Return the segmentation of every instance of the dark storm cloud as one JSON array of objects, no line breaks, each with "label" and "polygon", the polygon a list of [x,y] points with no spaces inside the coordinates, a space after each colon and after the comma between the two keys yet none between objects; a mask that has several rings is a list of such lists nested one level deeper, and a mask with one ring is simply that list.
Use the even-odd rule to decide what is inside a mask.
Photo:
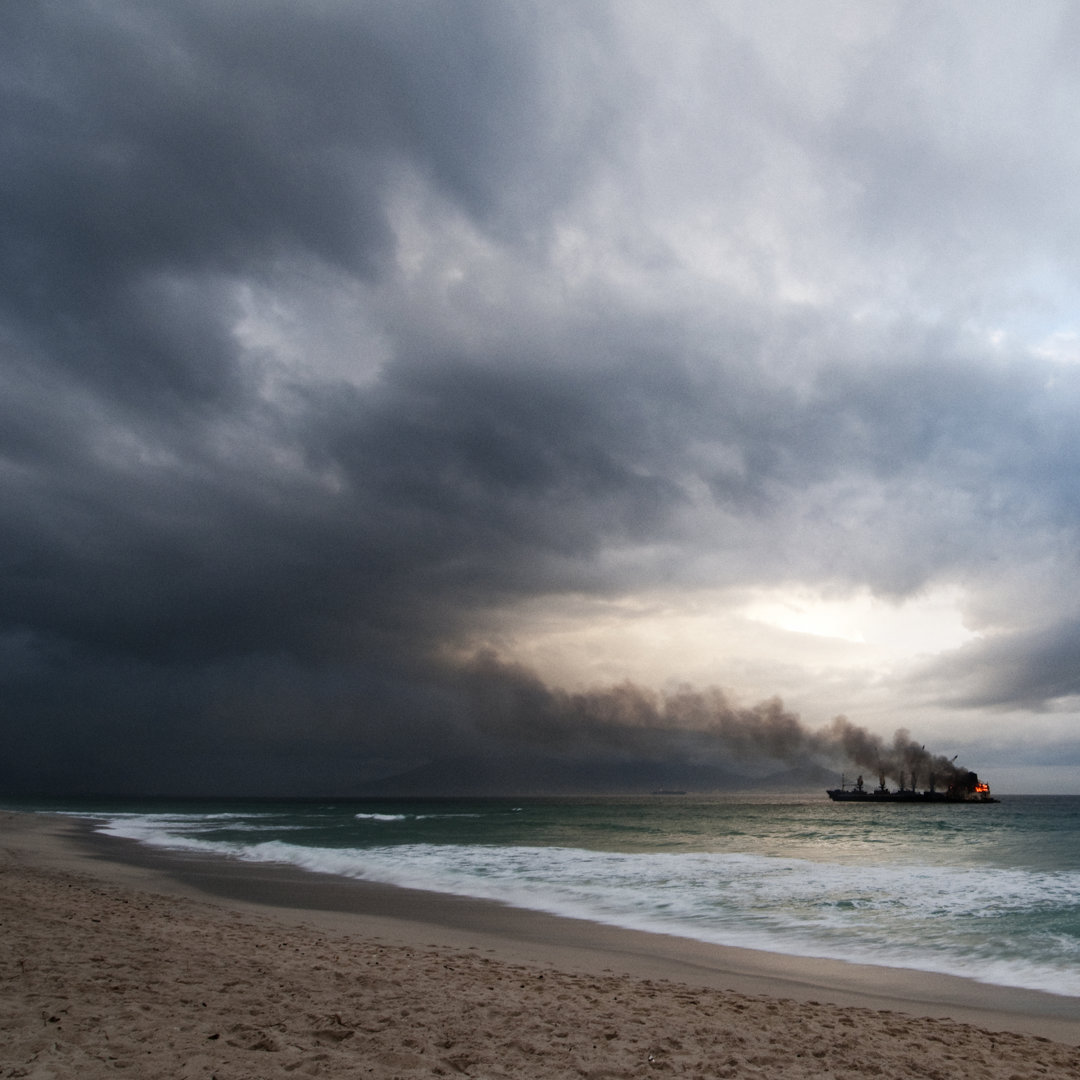
[{"label": "dark storm cloud", "polygon": [[[1077,538],[1077,370],[1014,345],[997,350],[920,307],[931,287],[912,283],[899,313],[855,320],[850,312],[894,272],[866,254],[881,235],[922,243],[919,204],[945,173],[924,156],[918,198],[896,199],[896,149],[931,138],[925,126],[891,143],[890,107],[917,92],[854,96],[827,123],[811,116],[723,10],[700,13],[700,34],[656,31],[601,3],[7,3],[0,12],[0,674],[11,732],[2,778],[10,786],[346,790],[359,779],[438,757],[509,746],[514,732],[478,703],[496,700],[512,671],[534,706],[516,716],[523,734],[559,727],[560,752],[690,756],[733,743],[707,743],[708,727],[551,711],[557,693],[518,668],[447,660],[486,611],[553,594],[627,595],[640,588],[721,588],[795,581],[903,597],[940,580],[965,580],[978,595],[974,619],[997,626],[1010,596],[995,581],[994,561],[1037,560]],[[1036,618],[1014,621],[1008,640],[1023,646],[1011,666],[973,648],[956,659],[966,684],[997,671],[994,696],[1044,701],[1077,692],[1052,659],[1065,655]],[[792,272],[829,280],[818,305],[780,300],[785,235]],[[702,270],[679,253],[679,238],[716,228],[723,252]],[[985,219],[962,215],[942,262],[959,266],[961,241],[1008,198],[982,187]],[[866,77],[889,35],[854,66]],[[967,283],[957,286],[955,306],[972,310]]]},{"label": "dark storm cloud", "polygon": [[[394,249],[385,204],[407,164],[430,178],[482,220],[522,222],[525,207],[506,217],[502,192],[522,190],[512,174],[530,172],[529,149],[541,151],[547,119],[526,17],[485,5],[460,5],[452,18],[422,5],[321,4],[304,13],[279,4],[107,4],[82,7],[47,4],[9,5],[1,16],[7,108],[2,177],[5,451],[26,469],[12,479],[26,491],[11,539],[25,537],[11,615],[39,627],[41,612],[19,610],[43,602],[34,566],[72,569],[48,607],[98,608],[102,626],[87,626],[88,637],[133,634],[151,646],[139,609],[152,606],[151,622],[190,622],[196,637],[221,613],[182,613],[217,594],[228,611],[248,592],[243,563],[258,577],[272,562],[307,592],[346,531],[352,534],[351,514],[378,516],[363,504],[343,513],[276,478],[255,476],[216,447],[219,423],[236,423],[240,441],[301,442],[288,416],[267,414],[255,399],[231,332],[230,281],[239,274],[273,279],[277,260],[304,254],[371,280]],[[355,559],[379,576],[382,563],[400,561],[372,522],[358,539]],[[115,453],[146,457],[143,463],[108,461],[102,443],[125,440]],[[366,408],[358,401],[351,424],[363,426]],[[533,212],[546,196],[529,183]],[[391,440],[380,456],[391,457],[400,445]],[[379,443],[360,429],[354,442]],[[58,472],[40,473],[51,457]]]},{"label": "dark storm cloud", "polygon": [[1070,619],[1051,626],[1003,633],[972,644],[930,665],[920,673],[922,679],[934,685],[943,698],[969,708],[1043,710],[1060,700],[1066,700],[1080,693],[1080,671],[1076,662],[1080,652],[1080,620]]},{"label": "dark storm cloud", "polygon": [[528,11],[486,4],[457,4],[452,11],[423,4],[328,3],[302,9],[276,3],[109,3],[77,6],[47,3],[6,5],[0,19],[5,107],[3,164],[0,168],[3,304],[10,330],[48,348],[49,358],[101,387],[188,402],[225,397],[236,388],[226,314],[214,275],[272,274],[276,259],[303,253],[369,280],[385,271],[395,243],[385,201],[410,168],[418,171],[478,219],[496,228],[527,228],[531,215],[543,214],[588,156],[578,140],[598,133],[555,128],[553,102],[546,100]]}]

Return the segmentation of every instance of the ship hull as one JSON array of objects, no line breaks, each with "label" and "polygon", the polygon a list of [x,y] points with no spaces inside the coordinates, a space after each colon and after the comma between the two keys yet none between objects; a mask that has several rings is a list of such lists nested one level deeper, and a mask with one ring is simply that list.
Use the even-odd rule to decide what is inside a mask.
[{"label": "ship hull", "polygon": [[998,803],[997,799],[993,798],[987,793],[971,793],[957,794],[945,792],[879,791],[866,791],[835,789],[827,789],[827,793],[831,800],[838,802],[866,803],[870,804],[889,803],[921,804],[928,803]]}]

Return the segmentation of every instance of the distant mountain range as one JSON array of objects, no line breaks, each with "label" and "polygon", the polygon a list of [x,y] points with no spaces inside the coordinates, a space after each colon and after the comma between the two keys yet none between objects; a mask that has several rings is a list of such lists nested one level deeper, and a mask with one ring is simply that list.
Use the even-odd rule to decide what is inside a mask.
[{"label": "distant mountain range", "polygon": [[719,766],[643,761],[571,761],[546,757],[495,758],[459,758],[438,760],[405,772],[364,784],[357,794],[368,796],[493,796],[500,795],[641,794],[657,791],[683,791],[696,793],[754,791],[771,792],[823,790],[838,785],[839,775],[814,763],[757,777]]}]

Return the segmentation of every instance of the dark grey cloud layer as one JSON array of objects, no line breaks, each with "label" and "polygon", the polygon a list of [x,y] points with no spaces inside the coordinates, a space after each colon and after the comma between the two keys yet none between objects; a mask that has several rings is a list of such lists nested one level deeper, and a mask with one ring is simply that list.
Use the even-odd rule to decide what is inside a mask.
[{"label": "dark grey cloud layer", "polygon": [[[905,20],[870,16],[829,52],[799,55],[796,8],[779,34],[736,5],[695,8],[673,25],[631,6],[380,3],[42,2],[0,9],[0,669],[6,742],[0,784],[7,789],[347,791],[378,775],[446,756],[512,751],[514,733],[478,726],[476,672],[449,659],[464,635],[482,636],[486,611],[543,596],[802,584],[902,598],[939,584],[960,585],[979,640],[922,668],[910,691],[963,707],[1063,710],[1080,692],[1069,663],[1080,651],[1080,611],[1067,590],[1078,552],[1080,346],[1061,300],[1076,289],[1072,127],[1080,90],[1060,46],[1078,33],[1067,11],[1010,47],[1012,26],[936,12],[916,42]],[[645,750],[654,757],[704,754],[699,737],[663,730]],[[1001,79],[981,80],[986,50],[1004,62]],[[559,752],[611,754],[585,737]],[[1001,106],[1006,74],[1024,93]]]}]

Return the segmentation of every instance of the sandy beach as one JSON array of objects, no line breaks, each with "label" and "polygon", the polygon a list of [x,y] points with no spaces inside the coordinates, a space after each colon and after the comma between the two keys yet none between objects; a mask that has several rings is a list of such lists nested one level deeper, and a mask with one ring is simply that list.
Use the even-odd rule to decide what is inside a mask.
[{"label": "sandy beach", "polygon": [[622,1077],[662,1073],[715,1077],[837,1077],[861,1072],[880,1077],[987,1078],[991,1080],[1080,1075],[1080,1001],[937,976],[719,948],[524,912],[488,903],[365,885],[281,868],[254,867],[163,853],[95,836],[78,820],[0,813],[0,1077],[94,1077],[114,1074],[228,1080],[293,1076]]}]

